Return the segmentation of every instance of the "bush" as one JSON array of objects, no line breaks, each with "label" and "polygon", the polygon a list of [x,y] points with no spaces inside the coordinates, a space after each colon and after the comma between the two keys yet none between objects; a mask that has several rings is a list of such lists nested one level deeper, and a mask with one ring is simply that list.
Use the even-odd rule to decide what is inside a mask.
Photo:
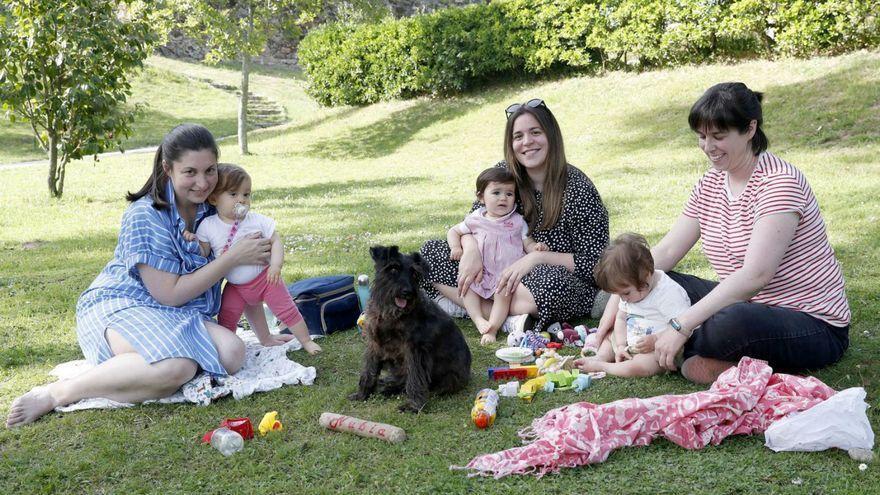
[{"label": "bush", "polygon": [[880,0],[780,0],[773,2],[754,0],[496,0],[489,4],[447,9],[424,15],[357,26],[334,24],[309,33],[299,46],[299,59],[310,79],[308,93],[323,105],[366,104],[382,100],[423,95],[444,95],[463,91],[512,71],[539,74],[558,69],[590,70],[599,67],[655,67],[743,57],[784,55],[801,56],[845,51],[880,45]]}]

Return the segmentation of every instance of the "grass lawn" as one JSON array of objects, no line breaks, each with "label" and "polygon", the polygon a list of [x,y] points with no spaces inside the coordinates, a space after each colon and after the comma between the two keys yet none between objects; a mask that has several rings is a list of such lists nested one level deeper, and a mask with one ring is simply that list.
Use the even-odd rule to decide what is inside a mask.
[{"label": "grass lawn", "polygon": [[[130,149],[158,144],[168,129],[181,122],[200,122],[212,129],[217,137],[236,134],[238,98],[231,93],[212,87],[205,82],[189,79],[182,73],[163,68],[165,58],[151,57],[146,67],[133,78],[131,103],[147,104],[133,125],[133,135],[125,142],[125,148]],[[0,118],[0,164],[24,161],[46,159],[46,155],[36,142],[29,123],[19,121],[11,123],[6,118]]]},{"label": "grass lawn", "polygon": [[[534,97],[543,97],[562,125],[569,160],[592,177],[610,211],[612,235],[635,230],[656,243],[680,212],[692,186],[708,165],[685,121],[690,104],[711,84],[738,79],[765,93],[765,120],[772,151],[804,170],[821,205],[831,240],[844,269],[853,316],[850,349],[838,364],[815,374],[836,389],[863,385],[868,391],[871,423],[878,432],[880,383],[877,281],[880,276],[880,199],[880,51],[827,58],[690,67],[642,74],[620,73],[536,83],[508,83],[453,99],[396,101],[359,108],[320,109],[303,95],[301,79],[269,72],[253,77],[254,91],[275,97],[287,107],[292,123],[251,135],[252,156],[241,157],[231,141],[223,145],[222,160],[244,164],[254,177],[255,209],[276,218],[286,244],[285,280],[337,273],[370,273],[368,246],[382,242],[415,251],[426,238],[437,238],[467,213],[475,174],[500,158],[505,106]],[[352,330],[321,340],[325,353],[315,358],[294,352],[293,359],[319,369],[313,387],[290,387],[237,401],[229,398],[207,407],[152,405],[123,410],[50,414],[36,424],[0,434],[0,492],[331,493],[856,493],[879,492],[880,472],[876,463],[862,473],[843,451],[776,454],[763,446],[763,435],[736,437],[700,451],[686,451],[662,439],[647,447],[616,450],[604,464],[564,471],[541,480],[517,475],[499,480],[472,478],[446,468],[467,463],[473,456],[519,445],[516,431],[552,408],[580,400],[602,403],[622,398],[701,390],[677,375],[637,379],[605,378],[580,395],[569,392],[539,395],[531,404],[503,399],[495,427],[479,432],[470,423],[469,411],[476,391],[489,385],[484,368],[496,364],[492,349],[481,348],[472,324],[460,322],[476,357],[468,392],[430,401],[424,415],[397,414],[397,399],[350,403],[344,397],[355,389],[363,343]],[[76,300],[113,254],[126,192],[140,187],[150,171],[148,154],[71,163],[63,200],[48,201],[43,168],[0,169],[0,415],[4,415],[15,396],[49,380],[48,371],[61,362],[81,358],[74,329]],[[244,451],[228,458],[198,443],[201,435],[225,417],[246,416],[257,420],[270,410],[278,410],[286,428],[278,437],[248,442]],[[321,411],[335,411],[404,427],[410,439],[398,446],[325,431],[316,422]],[[163,69],[190,74],[205,72],[235,81],[235,71],[161,60]],[[186,111],[219,112],[192,115],[223,135],[226,109],[186,107]],[[679,267],[685,271],[711,277],[706,260],[695,250]],[[189,86],[178,94],[165,92],[163,97],[211,98],[209,88],[196,92]]]}]

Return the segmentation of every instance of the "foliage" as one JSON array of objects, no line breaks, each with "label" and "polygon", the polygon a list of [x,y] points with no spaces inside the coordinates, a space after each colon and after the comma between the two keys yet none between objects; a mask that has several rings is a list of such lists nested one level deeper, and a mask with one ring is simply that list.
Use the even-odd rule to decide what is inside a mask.
[{"label": "foliage", "polygon": [[831,54],[880,44],[880,0],[781,0],[774,2],[747,0],[498,0],[487,4],[447,10],[410,18],[358,25],[332,25],[310,32],[299,46],[299,58],[310,79],[309,94],[324,105],[372,103],[376,101],[424,94],[439,95],[460,92],[507,73],[541,74],[562,69],[586,71],[624,67],[649,68],[757,56]]},{"label": "foliage", "polygon": [[113,146],[121,148],[123,140],[130,135],[135,112],[124,105],[130,95],[130,79],[132,70],[141,67],[155,36],[146,22],[120,18],[118,8],[120,2],[112,0],[11,0],[0,14],[0,58],[4,59],[0,73],[0,100],[10,120],[21,118],[28,121],[40,145],[49,155],[50,166],[48,182],[50,194],[55,198],[62,197],[66,165],[70,161],[101,152]]},{"label": "foliage", "polygon": [[388,18],[378,23],[361,25],[332,24],[312,32],[299,45],[299,61],[312,77],[313,84],[309,90],[309,94],[325,105],[356,103],[360,104],[427,93],[438,95],[462,91],[491,74],[518,68],[510,37],[505,34],[502,8],[493,3],[485,6],[471,6],[397,20]]}]

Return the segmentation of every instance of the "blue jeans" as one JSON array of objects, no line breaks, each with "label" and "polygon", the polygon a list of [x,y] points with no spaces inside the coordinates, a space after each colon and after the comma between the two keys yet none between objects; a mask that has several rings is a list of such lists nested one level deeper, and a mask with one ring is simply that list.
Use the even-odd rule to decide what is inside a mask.
[{"label": "blue jeans", "polygon": [[[791,372],[821,368],[836,362],[841,358],[849,343],[849,326],[837,327],[799,311],[757,303],[740,302],[722,309],[705,321],[685,344],[684,359],[695,355],[727,361],[738,362],[741,357],[746,356],[767,361],[774,370]],[[718,283],[690,275],[669,271],[668,276],[684,288],[693,304],[710,292]]]}]

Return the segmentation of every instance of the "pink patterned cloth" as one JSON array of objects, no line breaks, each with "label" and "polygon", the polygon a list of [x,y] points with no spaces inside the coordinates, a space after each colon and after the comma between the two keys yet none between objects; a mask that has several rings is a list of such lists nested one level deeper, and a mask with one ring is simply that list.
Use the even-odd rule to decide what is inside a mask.
[{"label": "pink patterned cloth", "polygon": [[465,467],[451,466],[451,469],[463,469],[471,471],[468,475],[493,475],[496,479],[511,474],[534,474],[539,477],[562,468],[603,462],[614,449],[630,446],[646,446],[660,435],[686,449],[700,449],[711,443],[716,445],[729,435],[764,432],[769,425],[793,412],[805,410],[835,394],[834,390],[815,378],[772,373],[772,369],[764,361],[743,357],[737,367],[725,371],[707,391],[681,395],[667,395],[644,399],[631,398],[600,405],[582,402],[551,410],[518,433],[527,445],[476,457]]}]

